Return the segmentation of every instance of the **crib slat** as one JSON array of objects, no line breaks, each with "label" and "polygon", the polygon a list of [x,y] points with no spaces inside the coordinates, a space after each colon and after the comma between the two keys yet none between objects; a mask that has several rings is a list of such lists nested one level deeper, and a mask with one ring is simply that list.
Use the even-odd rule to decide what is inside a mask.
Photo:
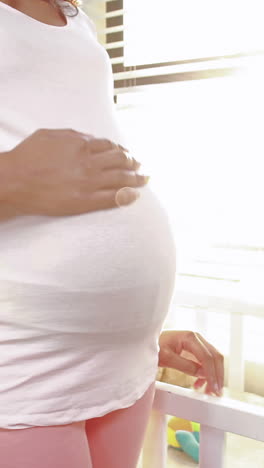
[{"label": "crib slat", "polygon": [[200,468],[223,468],[223,464],[225,432],[229,432],[264,442],[264,411],[263,407],[250,404],[224,397],[220,399],[215,397],[199,394],[191,390],[178,387],[160,382],[156,382],[156,391],[148,427],[146,433],[145,441],[143,449],[143,463],[142,468],[165,468],[167,456],[167,419],[166,415],[174,415],[182,418],[196,421],[201,423],[201,427]]},{"label": "crib slat", "polygon": [[240,392],[244,391],[245,368],[244,353],[244,316],[237,314],[231,314],[230,319],[230,343],[229,348],[228,383],[228,387],[233,390]]},{"label": "crib slat", "polygon": [[201,425],[200,430],[200,459],[199,468],[223,468],[224,464],[225,437],[225,433],[217,429],[205,425]]},{"label": "crib slat", "polygon": [[146,432],[143,449],[142,458],[142,468],[166,468],[167,460],[167,420],[166,415],[156,410],[152,410],[148,425]]}]

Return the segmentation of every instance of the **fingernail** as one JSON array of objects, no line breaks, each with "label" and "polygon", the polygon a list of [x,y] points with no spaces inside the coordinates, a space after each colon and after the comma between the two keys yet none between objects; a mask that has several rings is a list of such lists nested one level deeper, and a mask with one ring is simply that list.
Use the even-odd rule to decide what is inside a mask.
[{"label": "fingernail", "polygon": [[140,197],[140,192],[131,188],[132,187],[123,187],[117,191],[115,195],[115,199],[116,205],[120,207],[125,206],[136,200]]},{"label": "fingernail", "polygon": [[136,176],[137,180],[140,184],[144,183],[148,183],[148,182],[150,178],[150,176],[146,176],[141,174],[137,174],[136,172]]},{"label": "fingernail", "polygon": [[213,388],[215,393],[217,394],[221,391],[220,390],[218,386],[218,384],[214,384]]},{"label": "fingernail", "polygon": [[149,182],[150,178],[150,176],[144,176],[144,180],[146,184]]}]

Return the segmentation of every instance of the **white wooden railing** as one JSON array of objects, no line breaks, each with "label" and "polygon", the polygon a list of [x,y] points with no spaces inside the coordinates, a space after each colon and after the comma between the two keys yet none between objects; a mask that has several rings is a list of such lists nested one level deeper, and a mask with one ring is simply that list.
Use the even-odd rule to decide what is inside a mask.
[{"label": "white wooden railing", "polygon": [[142,468],[166,468],[167,452],[167,419],[166,415],[172,415],[201,423],[200,434],[200,468],[223,468],[224,449],[225,441],[225,433],[229,432],[264,442],[264,407],[254,405],[223,397],[219,398],[200,394],[192,390],[186,389],[161,382],[156,382],[156,390],[152,412],[146,434],[142,455]]}]

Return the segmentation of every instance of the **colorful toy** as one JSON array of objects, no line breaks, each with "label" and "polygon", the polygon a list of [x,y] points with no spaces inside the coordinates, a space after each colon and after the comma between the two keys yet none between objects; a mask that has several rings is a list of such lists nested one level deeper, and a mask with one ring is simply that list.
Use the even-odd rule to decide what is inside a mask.
[{"label": "colorful toy", "polygon": [[181,418],[173,417],[168,421],[167,436],[167,441],[169,445],[179,450],[183,451],[191,457],[195,462],[199,463],[199,443],[200,439],[199,434],[200,428],[200,424],[186,420]]}]

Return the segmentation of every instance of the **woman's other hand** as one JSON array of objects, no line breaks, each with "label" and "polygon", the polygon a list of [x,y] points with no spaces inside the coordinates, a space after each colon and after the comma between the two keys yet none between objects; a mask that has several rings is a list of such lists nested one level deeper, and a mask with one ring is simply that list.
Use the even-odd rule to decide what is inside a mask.
[{"label": "woman's other hand", "polygon": [[[164,367],[173,368],[198,378],[193,386],[197,389],[206,384],[205,392],[208,394],[214,394],[218,396],[222,396],[222,391],[224,384],[224,357],[209,343],[198,333],[190,331],[166,330],[161,333],[159,340],[160,351],[159,356],[159,366]],[[190,359],[182,356],[182,352],[187,352]]]}]

